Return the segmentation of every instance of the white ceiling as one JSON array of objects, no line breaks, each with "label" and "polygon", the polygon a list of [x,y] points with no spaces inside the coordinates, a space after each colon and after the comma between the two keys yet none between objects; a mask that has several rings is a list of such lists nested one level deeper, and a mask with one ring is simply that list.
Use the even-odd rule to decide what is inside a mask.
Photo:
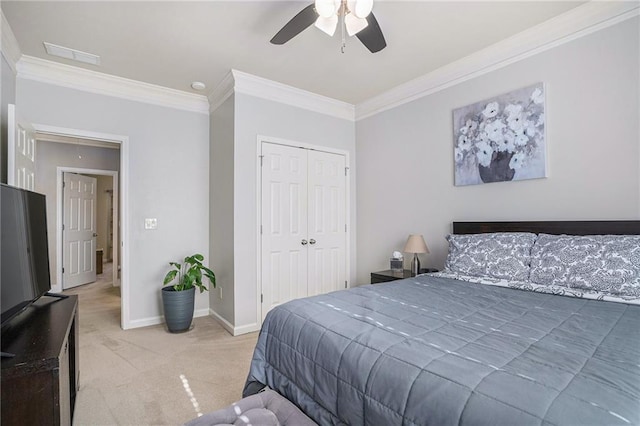
[{"label": "white ceiling", "polygon": [[[205,82],[210,93],[232,68],[346,102],[356,104],[459,59],[580,5],[578,1],[490,1],[375,1],[374,12],[389,45],[382,51],[372,55],[355,37],[348,39],[345,53],[341,54],[339,34],[331,38],[312,26],[283,46],[270,45],[269,40],[292,17],[312,1],[172,1],[112,2],[4,1],[0,3],[23,54],[180,90],[197,93],[189,87],[195,80]],[[86,65],[47,55],[43,45],[44,41],[99,55],[101,66]]]}]

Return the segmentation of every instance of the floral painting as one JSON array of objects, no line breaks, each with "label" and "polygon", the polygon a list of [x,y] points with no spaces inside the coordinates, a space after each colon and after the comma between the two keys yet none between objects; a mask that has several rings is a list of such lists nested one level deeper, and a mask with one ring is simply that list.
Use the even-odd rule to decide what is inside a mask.
[{"label": "floral painting", "polygon": [[455,185],[459,186],[495,182],[541,178],[546,176],[545,122],[544,101],[544,87],[541,82],[491,99],[456,109],[453,113],[454,131]]}]

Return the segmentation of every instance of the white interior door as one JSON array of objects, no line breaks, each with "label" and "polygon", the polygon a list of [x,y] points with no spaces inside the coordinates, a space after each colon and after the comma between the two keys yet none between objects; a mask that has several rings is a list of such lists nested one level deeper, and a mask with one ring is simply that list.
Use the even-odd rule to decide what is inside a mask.
[{"label": "white interior door", "polygon": [[345,156],[301,148],[262,142],[261,201],[261,222],[262,226],[261,249],[262,320],[270,309],[289,300],[323,293],[344,288],[346,280],[346,197]]},{"label": "white interior door", "polygon": [[346,183],[345,170],[345,156],[318,151],[308,151],[308,186],[309,190],[308,203],[309,208],[308,221],[309,248],[308,255],[308,295],[310,296],[346,288],[346,221],[345,188]]},{"label": "white interior door", "polygon": [[35,153],[36,145],[35,132],[31,125],[23,120],[20,120],[17,115],[15,105],[9,103],[8,108],[8,147],[7,176],[8,184],[33,191],[35,190]]},{"label": "white interior door", "polygon": [[64,172],[63,177],[63,197],[64,201],[63,208],[63,290],[96,281],[96,267],[95,263],[96,251],[96,221],[97,179],[73,173]]},{"label": "white interior door", "polygon": [[262,148],[262,247],[262,314],[263,318],[270,309],[284,302],[307,295],[307,172],[307,154],[306,150],[273,144],[263,143]]}]

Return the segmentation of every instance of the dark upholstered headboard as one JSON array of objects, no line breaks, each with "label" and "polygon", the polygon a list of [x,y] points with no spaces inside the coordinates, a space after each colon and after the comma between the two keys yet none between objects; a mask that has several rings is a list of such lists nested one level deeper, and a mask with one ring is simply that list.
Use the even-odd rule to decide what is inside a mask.
[{"label": "dark upholstered headboard", "polygon": [[525,232],[555,234],[582,235],[602,235],[606,234],[617,235],[640,235],[640,220],[633,220],[629,221],[534,221],[512,222],[453,222],[453,234],[471,234],[497,232]]}]

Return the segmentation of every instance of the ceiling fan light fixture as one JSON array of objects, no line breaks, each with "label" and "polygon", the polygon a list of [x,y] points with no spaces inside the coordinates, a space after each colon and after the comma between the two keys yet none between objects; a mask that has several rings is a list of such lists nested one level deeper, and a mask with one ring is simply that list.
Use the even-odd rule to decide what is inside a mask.
[{"label": "ceiling fan light fixture", "polygon": [[348,10],[357,17],[363,19],[367,17],[372,11],[373,5],[373,0],[347,0],[347,6]]},{"label": "ceiling fan light fixture", "polygon": [[315,0],[300,11],[281,28],[271,39],[270,44],[281,45],[286,43],[312,25],[332,37],[340,24],[341,42],[341,52],[344,53],[346,45],[346,36],[356,35],[360,42],[372,53],[378,52],[386,47],[386,41],[375,16],[371,11],[373,0]]},{"label": "ceiling fan light fixture", "polygon": [[315,26],[328,35],[333,36],[336,30],[338,22],[338,16],[334,14],[334,15],[324,18],[326,17],[319,16],[315,22]]},{"label": "ceiling fan light fixture", "polygon": [[336,15],[340,7],[341,3],[339,0],[315,0],[315,9],[319,16],[323,18],[329,18],[333,15]]},{"label": "ceiling fan light fixture", "polygon": [[345,16],[345,25],[348,35],[352,36],[356,34],[361,31],[369,25],[366,19],[358,17],[352,13],[350,13]]}]

